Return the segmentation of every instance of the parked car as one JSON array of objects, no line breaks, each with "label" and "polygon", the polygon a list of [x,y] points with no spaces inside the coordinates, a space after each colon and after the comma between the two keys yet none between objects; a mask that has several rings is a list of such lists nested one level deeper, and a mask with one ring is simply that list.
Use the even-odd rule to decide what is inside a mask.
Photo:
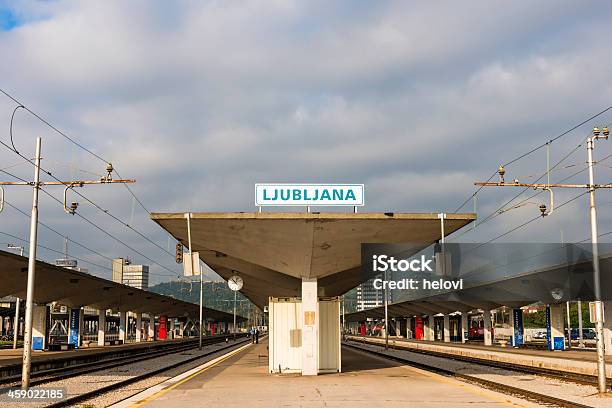
[{"label": "parked car", "polygon": [[545,330],[537,330],[533,335],[533,339],[544,339],[544,341],[547,337],[547,331]]},{"label": "parked car", "polygon": [[[595,339],[596,335],[595,330],[591,328],[584,328],[583,331],[583,339]],[[571,330],[571,339],[576,341],[579,337],[579,331],[576,327]]]}]

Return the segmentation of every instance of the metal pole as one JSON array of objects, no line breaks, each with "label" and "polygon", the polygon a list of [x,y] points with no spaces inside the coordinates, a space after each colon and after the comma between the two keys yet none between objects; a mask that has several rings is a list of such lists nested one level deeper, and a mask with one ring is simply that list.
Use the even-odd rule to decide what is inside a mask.
[{"label": "metal pole", "polygon": [[578,318],[578,326],[579,346],[580,348],[584,348],[583,333],[583,328],[582,309],[582,305],[581,300],[577,300]]},{"label": "metal pole", "polygon": [[385,320],[385,348],[387,351],[388,347],[388,332],[389,334],[388,325],[388,295],[387,274],[385,269],[384,274],[384,298]]},{"label": "metal pole", "polygon": [[571,328],[570,309],[570,301],[567,301],[566,304],[567,323],[568,347],[568,348],[572,349],[571,340]]},{"label": "metal pole", "polygon": [[[202,337],[203,321],[202,323],[203,315],[203,278],[201,272],[200,277],[200,293],[199,328],[199,350],[202,350]],[[187,225],[189,253],[189,261],[193,272],[194,269],[192,251],[191,224],[190,226],[191,213],[186,213],[185,215],[187,219]]]},{"label": "metal pole", "polygon": [[203,311],[203,279],[202,272],[200,272],[200,287],[199,306],[200,304],[199,317],[200,321],[199,326],[199,349],[201,350],[202,348],[203,336],[204,325],[203,318],[204,320]]},{"label": "metal pole", "polygon": [[345,321],[345,305],[344,294],[342,297],[342,333],[344,334],[346,329],[345,326],[346,322]]},{"label": "metal pole", "polygon": [[33,315],[33,304],[35,280],[36,253],[37,245],[38,207],[38,196],[40,185],[41,138],[37,137],[36,142],[35,167],[31,219],[30,228],[29,251],[28,273],[26,302],[25,319],[25,327],[23,347],[22,381],[21,388],[25,389],[29,388],[30,382],[31,357],[32,353],[32,337]]},{"label": "metal pole", "polygon": [[237,295],[237,291],[234,291],[234,298],[233,317],[233,336],[235,342],[236,336],[236,305]]},{"label": "metal pole", "polygon": [[590,211],[591,241],[592,240],[594,289],[596,307],[597,313],[596,326],[597,352],[598,390],[600,394],[606,393],[607,389],[606,381],[605,358],[604,342],[603,323],[603,305],[601,299],[600,267],[599,263],[598,244],[597,211],[596,212],[595,194],[593,164],[594,166],[593,155],[594,141],[596,137],[590,137],[587,141],[587,146],[589,177]]},{"label": "metal pole", "polygon": [[17,349],[18,336],[19,322],[20,302],[20,298],[16,297],[16,308],[14,320],[14,330],[13,328],[14,334],[13,345],[13,349]]}]

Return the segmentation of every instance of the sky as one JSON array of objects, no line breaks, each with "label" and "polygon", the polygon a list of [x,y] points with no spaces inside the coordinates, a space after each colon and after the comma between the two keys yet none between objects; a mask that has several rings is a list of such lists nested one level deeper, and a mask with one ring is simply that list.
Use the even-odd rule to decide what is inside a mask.
[{"label": "sky", "polygon": [[[111,161],[122,176],[138,180],[131,188],[150,212],[252,211],[255,182],[365,183],[367,212],[477,212],[481,224],[449,237],[450,242],[487,242],[538,216],[538,205],[549,200],[542,194],[513,209],[533,192],[527,191],[498,215],[488,218],[521,190],[490,188],[481,190],[473,201],[474,181],[485,180],[500,166],[537,147],[612,105],[612,59],[608,40],[612,37],[612,5],[605,1],[410,2],[400,1],[178,1],[0,1],[0,87],[104,161],[66,140],[23,109],[15,111],[12,132],[17,150],[32,158],[36,136],[43,137],[43,167],[59,178],[97,178],[104,174],[105,161]],[[80,192],[155,242],[157,247],[81,198],[79,213],[124,243],[120,243],[78,216],[66,215],[58,203],[42,193],[39,219],[62,234],[40,228],[40,244],[62,252],[64,234],[105,257],[71,243],[69,254],[105,267],[81,264],[97,275],[110,278],[110,257],[123,256],[151,266],[153,283],[174,278],[181,272],[171,256],[175,242],[153,222],[122,185],[86,187]],[[578,242],[589,236],[587,195],[559,206],[583,191],[559,190],[555,194],[556,212],[503,236],[498,241]],[[551,181],[561,180],[585,168],[586,150],[583,142],[594,126],[612,122],[612,109],[550,144],[550,161],[553,165],[573,151],[551,174]],[[506,167],[506,178],[530,182],[546,171],[547,149],[543,148]],[[10,206],[0,213],[0,231],[26,239],[29,229],[28,219]],[[0,145],[0,168],[31,180],[33,168],[8,149]],[[612,231],[612,191],[598,191],[600,233]],[[10,120],[17,103],[0,94],[0,140],[9,144]],[[8,186],[5,200],[29,214],[31,189]],[[596,166],[596,182],[612,182],[612,158]],[[612,153],[612,141],[597,141],[595,156],[603,159]],[[61,255],[39,248],[39,258],[53,260]],[[585,183],[587,174],[583,171],[565,182]],[[61,200],[62,189],[47,187],[48,192]],[[0,246],[17,239],[0,233]],[[5,181],[16,180],[0,172]]]}]

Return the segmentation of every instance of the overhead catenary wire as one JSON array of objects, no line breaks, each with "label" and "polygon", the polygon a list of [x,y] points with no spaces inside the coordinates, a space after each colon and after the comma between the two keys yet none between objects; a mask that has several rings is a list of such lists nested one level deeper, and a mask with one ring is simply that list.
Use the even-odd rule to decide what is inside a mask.
[{"label": "overhead catenary wire", "polygon": [[[480,226],[494,219],[505,212],[504,208],[511,204],[515,200],[531,188],[532,187],[526,187],[517,194],[500,206],[494,211],[489,214],[481,221],[477,224]],[[587,136],[583,141],[571,150],[558,161],[549,169],[538,177],[533,183],[536,183],[548,175],[553,170],[559,166],[573,154],[582,146],[589,136]],[[544,191],[539,191],[524,199],[514,206],[519,206],[525,202],[541,194]],[[588,170],[588,167],[578,171],[563,179],[560,182],[568,180],[584,171]],[[469,230],[465,230],[452,238],[457,239],[474,230],[473,228]],[[593,164],[597,165],[611,157],[612,155],[608,155]],[[487,182],[491,180],[491,176]]]},{"label": "overhead catenary wire", "polygon": [[[536,197],[543,193],[543,190],[538,190],[537,192],[524,199],[512,207],[504,210],[500,210],[493,217],[487,218],[480,223],[479,225],[491,220],[504,213],[512,209],[518,208],[523,204]],[[587,171],[589,167],[586,167],[558,181],[560,183],[568,180],[583,172]],[[465,235],[472,230],[466,230],[453,237],[453,239],[457,239]],[[594,163],[594,166],[612,157],[612,154],[606,156],[598,161]],[[519,193],[521,194],[530,188],[528,188]],[[513,199],[508,202],[514,201]],[[505,205],[501,207],[499,208],[505,207]]]},{"label": "overhead catenary wire", "polygon": [[[75,145],[97,158],[105,164],[109,164],[111,162],[95,153],[56,127],[43,117],[26,106],[14,96],[10,94],[5,90],[0,87],[0,92],[17,104],[17,106],[13,112],[11,119],[10,127],[11,143],[13,139],[12,133],[13,123],[13,117],[17,109],[22,108],[46,125],[51,129]],[[109,215],[138,234],[146,240],[170,255],[170,256],[174,256],[173,254],[166,250],[161,246],[150,239],[127,223],[122,221],[115,217],[107,211],[104,212]],[[132,189],[126,183],[122,183],[133,198],[146,213],[150,215],[150,211],[138,197]],[[4,145],[19,155],[23,157],[14,147],[12,149],[3,142],[0,142]],[[115,167],[112,169],[119,179],[122,179],[121,175]],[[34,164],[30,159],[25,159],[32,164]],[[46,171],[47,174],[53,177],[51,173]]]},{"label": "overhead catenary wire", "polygon": [[[477,248],[497,240],[498,239],[508,235],[515,231],[528,225],[540,219],[545,218],[539,215],[497,236],[483,243],[482,243],[475,247]],[[555,211],[556,211],[568,204],[589,193],[589,189],[583,192],[560,204],[555,207]]]},{"label": "overhead catenary wire", "polygon": [[[568,129],[560,134],[552,138],[548,141],[542,144],[537,146],[513,159],[502,165],[506,167],[541,149],[572,132],[585,124],[607,112],[612,110],[612,106],[608,106],[608,107],[584,120]],[[456,208],[454,212],[458,212],[471,200],[482,190],[483,186],[480,186],[461,204]],[[498,172],[494,172],[486,181],[488,182],[492,180]]]},{"label": "overhead catenary wire", "polygon": [[[109,164],[111,162],[86,147],[62,131],[52,124],[46,119],[25,105],[14,96],[4,89],[0,88],[0,92],[17,104],[12,116],[14,116],[15,111],[21,107],[51,129],[76,146],[82,149],[105,164]],[[136,195],[132,189],[126,184],[122,183],[128,191],[142,208],[149,214],[151,213],[141,200]],[[10,128],[11,140],[12,142],[12,125],[13,119],[11,116],[11,123]],[[118,171],[115,169],[113,170],[120,180],[122,178]],[[18,151],[13,148],[16,153]]]},{"label": "overhead catenary wire", "polygon": [[[39,221],[39,224],[44,227],[53,232],[59,236],[80,247],[111,262],[113,261],[113,258],[107,256],[85,245],[80,242],[75,240],[51,227],[43,222]],[[31,216],[25,212],[11,203],[4,201],[7,205],[26,217],[28,218]],[[169,276],[174,276],[176,275],[161,274],[153,272],[149,272],[149,274],[166,277]],[[83,261],[99,267],[101,267],[104,269],[110,269],[107,267],[105,267],[90,261]],[[81,259],[71,255],[74,259],[81,260]],[[64,252],[55,251],[62,254]],[[48,248],[44,247],[42,248],[53,250]],[[16,237],[18,239],[23,240],[23,239]],[[25,240],[26,243],[30,241]]]},{"label": "overhead catenary wire", "polygon": [[[172,274],[167,276],[176,276],[176,272],[150,258],[115,236],[81,214],[75,213],[77,215],[82,219],[111,238],[120,243],[130,250],[146,259],[156,265],[168,271]],[[31,164],[31,165],[36,166],[36,164],[32,162],[32,160],[15,151],[3,142],[1,140],[0,143],[6,147],[11,151],[18,155]],[[64,203],[42,188],[40,190],[64,207]],[[56,177],[49,171],[45,169],[41,166],[39,169],[57,181],[62,181]],[[29,183],[31,183],[19,177],[5,171],[3,172],[13,176],[22,181]],[[161,248],[166,252],[166,249]]]},{"label": "overhead catenary wire", "polygon": [[[77,245],[82,248],[109,261],[112,261],[112,258],[105,255],[83,244],[82,243],[71,238],[66,234],[64,234],[46,224],[39,220],[39,224],[54,233],[63,238],[68,240],[71,243]],[[5,203],[19,213],[28,218],[30,218],[30,214],[17,207],[13,204],[5,200]]]},{"label": "overhead catenary wire", "polygon": [[[112,271],[112,269],[107,266],[104,266],[75,256],[71,255],[71,258],[90,265],[100,268],[104,270]],[[29,240],[17,236],[0,230],[0,234],[7,236],[24,243],[29,246]],[[36,245],[41,248],[61,255],[65,255],[63,251],[56,250],[39,243]]]},{"label": "overhead catenary wire", "polygon": [[79,147],[90,154],[106,164],[109,162],[100,156],[78,142],[60,130],[40,115],[35,112],[29,108],[20,101],[10,94],[4,89],[0,88],[0,92],[10,99],[20,107],[22,108],[46,125],[57,133],[62,136],[67,140]]}]

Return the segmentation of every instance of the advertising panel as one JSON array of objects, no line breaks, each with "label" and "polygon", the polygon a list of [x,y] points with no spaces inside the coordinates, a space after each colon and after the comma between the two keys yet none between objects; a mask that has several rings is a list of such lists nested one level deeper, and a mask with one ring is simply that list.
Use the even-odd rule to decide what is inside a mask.
[{"label": "advertising panel", "polygon": [[69,316],[69,328],[68,343],[74,345],[77,349],[79,346],[79,341],[80,321],[80,317],[81,309],[71,308]]}]

